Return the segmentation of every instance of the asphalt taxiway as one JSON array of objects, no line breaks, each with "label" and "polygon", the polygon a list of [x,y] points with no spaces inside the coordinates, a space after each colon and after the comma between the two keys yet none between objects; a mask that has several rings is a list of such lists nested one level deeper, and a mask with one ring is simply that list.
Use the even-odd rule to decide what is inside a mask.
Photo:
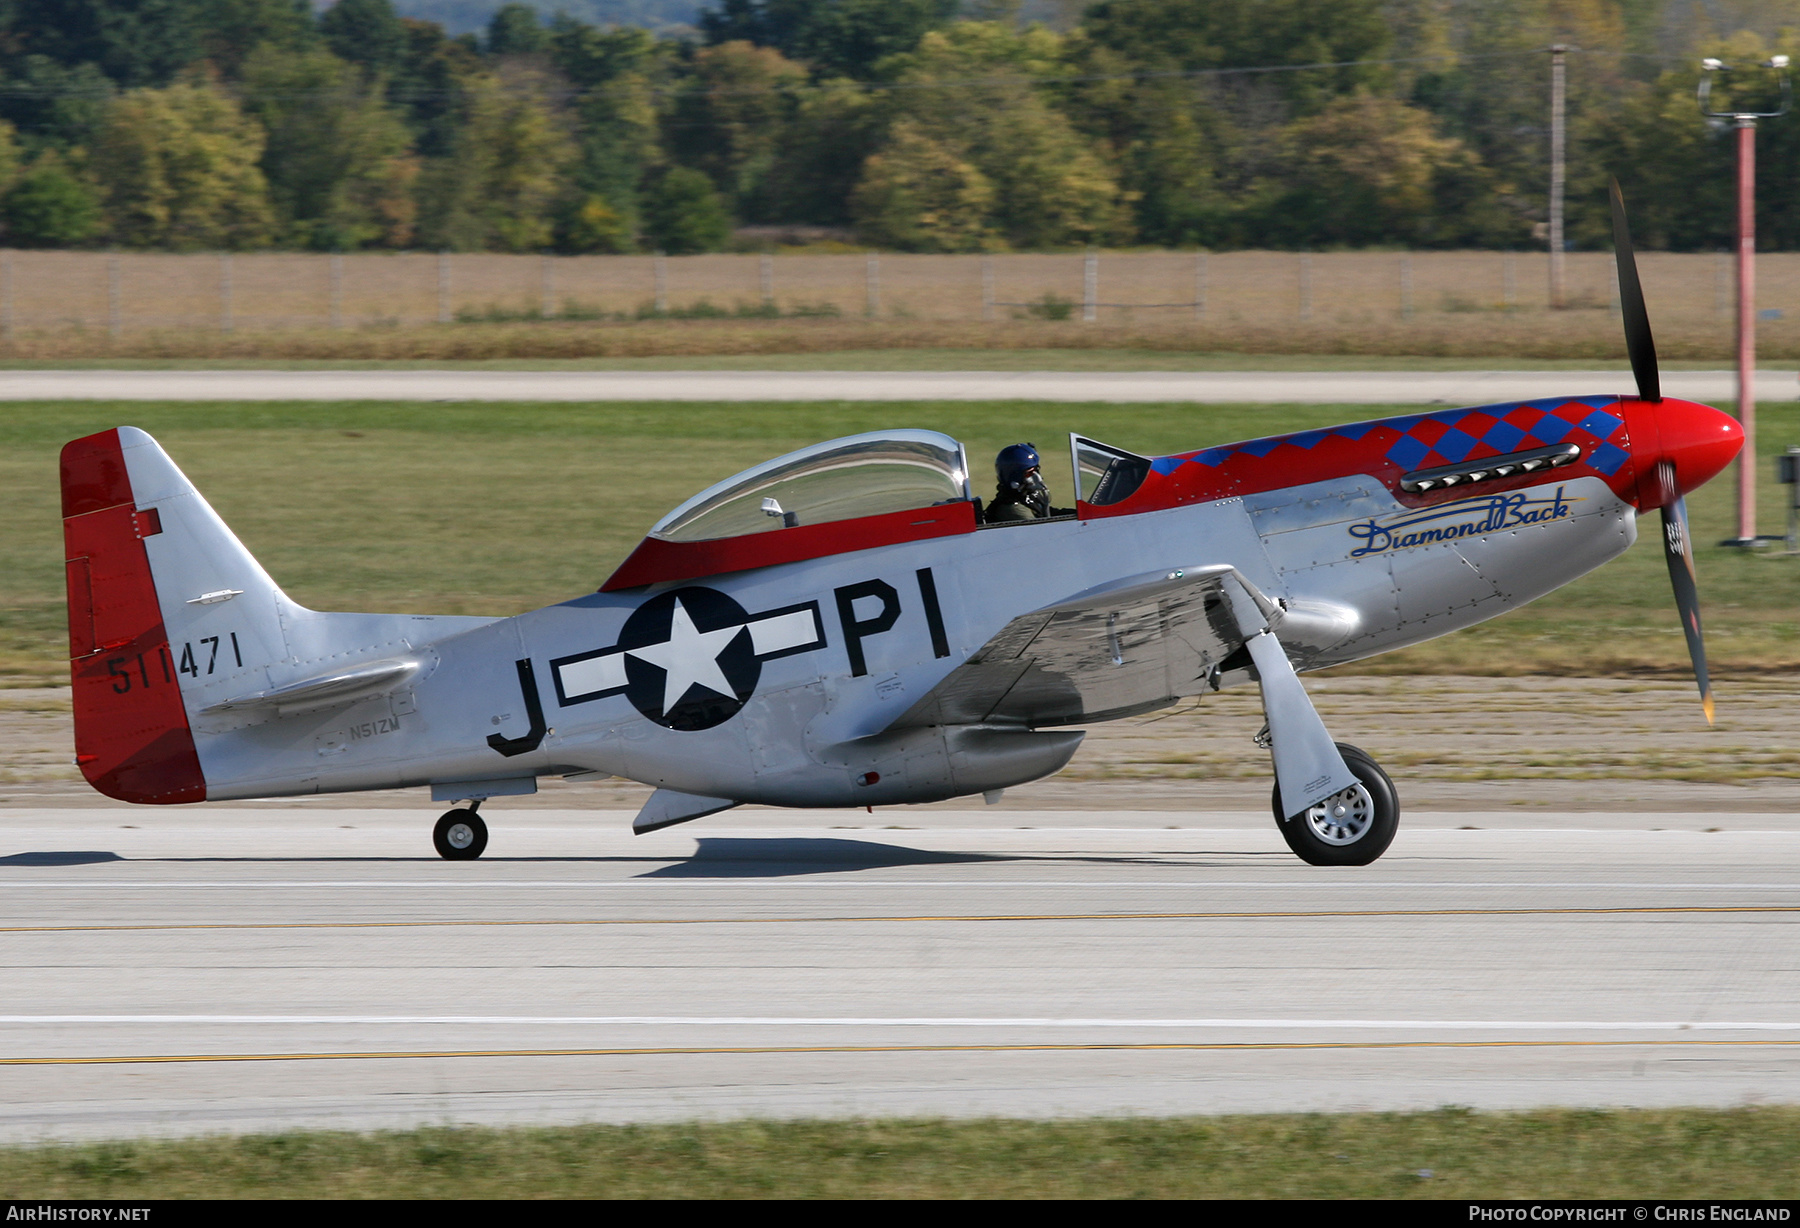
[{"label": "asphalt taxiway", "polygon": [[1409,814],[1388,856],[1367,869],[1316,869],[1291,858],[1267,819],[1253,812],[741,811],[635,838],[626,813],[505,809],[493,803],[490,852],[475,863],[440,862],[428,848],[430,809],[7,809],[0,841],[0,1140],[459,1122],[619,1121],[742,1116],[1151,1114],[1467,1106],[1732,1104],[1800,1100],[1800,823],[1781,815],[1656,815],[1656,832],[1612,814]]},{"label": "asphalt taxiway", "polygon": [[[1634,387],[1629,371],[1505,371],[1123,372],[589,371],[405,370],[146,370],[0,370],[0,401],[58,399],[145,401],[332,400],[429,401],[884,401],[1025,399],[1055,402],[1113,402],[1416,404],[1474,405],[1547,396],[1629,395]],[[1663,394],[1714,404],[1730,403],[1737,396],[1733,371],[1663,371]],[[1794,372],[1769,370],[1757,372],[1758,397],[1765,400],[1790,399],[1800,392]]]}]

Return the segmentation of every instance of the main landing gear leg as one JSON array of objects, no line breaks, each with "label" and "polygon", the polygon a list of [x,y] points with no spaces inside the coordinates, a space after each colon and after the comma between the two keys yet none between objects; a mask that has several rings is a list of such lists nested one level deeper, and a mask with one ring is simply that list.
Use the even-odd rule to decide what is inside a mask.
[{"label": "main landing gear leg", "polygon": [[451,860],[472,860],[480,857],[489,841],[486,823],[476,814],[481,801],[477,798],[465,808],[452,809],[441,816],[434,827],[433,842],[440,857]]},{"label": "main landing gear leg", "polygon": [[1235,583],[1223,586],[1260,684],[1267,725],[1256,741],[1271,751],[1276,778],[1272,805],[1279,830],[1294,853],[1312,865],[1366,865],[1379,858],[1394,838],[1400,810],[1392,781],[1368,755],[1353,746],[1333,742],[1271,626],[1278,607],[1259,594],[1248,581],[1234,574]]}]

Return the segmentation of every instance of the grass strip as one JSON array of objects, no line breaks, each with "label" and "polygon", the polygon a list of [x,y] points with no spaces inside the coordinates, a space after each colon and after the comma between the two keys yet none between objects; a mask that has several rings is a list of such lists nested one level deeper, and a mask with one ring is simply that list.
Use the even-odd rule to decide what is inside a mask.
[{"label": "grass strip", "polygon": [[1800,1187],[1800,1107],[1739,1109],[1567,1110],[1490,1114],[1449,1107],[1429,1112],[1059,1120],[824,1120],[506,1128],[438,1127],[367,1134],[295,1131],[266,1135],[121,1141],[0,1150],[0,1198],[1429,1198],[1793,1198]]}]

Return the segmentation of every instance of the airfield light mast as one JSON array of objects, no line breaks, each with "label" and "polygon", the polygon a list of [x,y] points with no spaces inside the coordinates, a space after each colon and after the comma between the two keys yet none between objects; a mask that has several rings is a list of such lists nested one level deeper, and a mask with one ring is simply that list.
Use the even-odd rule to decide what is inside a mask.
[{"label": "airfield light mast", "polygon": [[1760,66],[1779,73],[1780,103],[1776,110],[1763,112],[1732,109],[1718,111],[1711,108],[1710,95],[1714,73],[1732,71],[1721,60],[1711,57],[1703,59],[1697,97],[1703,114],[1714,122],[1730,121],[1737,130],[1737,212],[1736,265],[1737,283],[1736,354],[1738,385],[1738,415],[1744,436],[1743,449],[1737,460],[1738,535],[1720,544],[1753,548],[1761,541],[1756,532],[1755,489],[1754,379],[1755,357],[1755,231],[1754,227],[1755,131],[1757,119],[1783,116],[1791,105],[1791,88],[1788,74],[1789,56],[1776,55]]},{"label": "airfield light mast", "polygon": [[1552,309],[1561,310],[1565,305],[1565,272],[1564,207],[1566,142],[1565,137],[1566,96],[1565,61],[1570,45],[1554,43],[1549,49],[1551,56],[1551,154],[1548,234],[1549,256],[1549,298]]}]

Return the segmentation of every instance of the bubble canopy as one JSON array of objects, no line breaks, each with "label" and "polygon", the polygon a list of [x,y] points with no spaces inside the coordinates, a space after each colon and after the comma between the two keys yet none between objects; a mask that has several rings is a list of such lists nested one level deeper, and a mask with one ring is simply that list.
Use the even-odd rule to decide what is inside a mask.
[{"label": "bubble canopy", "polygon": [[689,542],[720,539],[897,512],[971,499],[966,458],[962,444],[947,435],[927,430],[907,429],[866,433],[820,443],[765,462],[710,487],[681,504],[652,527],[650,537],[666,541]]}]

